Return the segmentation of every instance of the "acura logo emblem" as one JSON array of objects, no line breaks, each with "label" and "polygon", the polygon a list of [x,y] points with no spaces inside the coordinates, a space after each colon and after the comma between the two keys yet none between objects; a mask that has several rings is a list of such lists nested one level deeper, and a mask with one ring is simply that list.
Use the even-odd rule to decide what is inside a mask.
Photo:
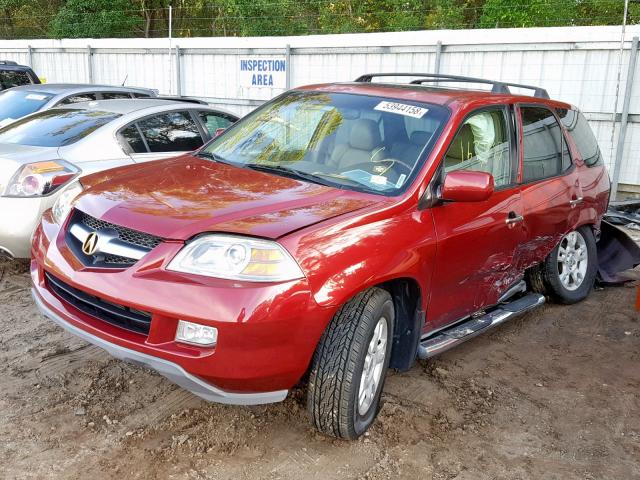
[{"label": "acura logo emblem", "polygon": [[98,242],[99,238],[97,232],[91,232],[84,241],[82,245],[82,250],[84,254],[88,255],[92,255],[97,251],[98,247]]}]

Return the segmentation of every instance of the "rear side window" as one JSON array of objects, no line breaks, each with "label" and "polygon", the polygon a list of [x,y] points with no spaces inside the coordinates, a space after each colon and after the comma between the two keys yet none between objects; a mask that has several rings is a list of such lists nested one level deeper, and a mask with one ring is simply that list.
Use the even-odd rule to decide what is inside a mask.
[{"label": "rear side window", "polygon": [[96,100],[96,94],[92,93],[88,93],[84,94],[80,94],[71,96],[64,99],[58,104],[63,105],[78,103],[81,102],[93,101]]},{"label": "rear side window", "polygon": [[563,124],[575,142],[582,158],[586,165],[590,167],[603,164],[601,153],[596,139],[589,125],[587,120],[581,112],[575,110],[563,109],[558,109],[558,113]]},{"label": "rear side window", "polygon": [[528,182],[535,181],[559,175],[571,166],[571,161],[560,126],[552,112],[546,108],[542,107],[520,106],[523,126],[523,181]]},{"label": "rear side window", "polygon": [[26,71],[0,70],[0,90],[22,85],[31,84],[33,83],[32,79]]},{"label": "rear side window", "polygon": [[119,117],[121,115],[110,112],[76,109],[53,109],[36,113],[31,116],[16,121],[0,130],[0,143],[7,143],[23,145],[51,147],[58,147],[72,144],[80,140],[102,126]]},{"label": "rear side window", "polygon": [[142,93],[133,93],[134,98],[151,98],[151,95]]},{"label": "rear side window", "polygon": [[200,111],[198,114],[207,131],[212,137],[216,135],[218,129],[226,129],[233,123],[232,120],[223,115],[212,112]]},{"label": "rear side window", "polygon": [[114,99],[129,99],[131,98],[129,94],[128,93],[120,92],[106,92],[101,94],[103,99],[107,100]]},{"label": "rear side window", "polygon": [[151,152],[193,151],[203,145],[203,141],[199,130],[196,124],[188,112],[170,112],[142,120],[138,124],[143,135]]}]

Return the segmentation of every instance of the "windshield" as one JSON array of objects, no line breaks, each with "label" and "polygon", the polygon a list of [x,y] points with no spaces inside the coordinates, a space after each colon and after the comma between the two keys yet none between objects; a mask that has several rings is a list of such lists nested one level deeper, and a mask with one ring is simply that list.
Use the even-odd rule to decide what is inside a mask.
[{"label": "windshield", "polygon": [[5,143],[49,147],[57,147],[69,145],[87,136],[98,128],[119,117],[121,115],[109,112],[74,109],[52,109],[37,113],[22,119],[0,129],[0,143]]},{"label": "windshield", "polygon": [[431,149],[448,115],[448,111],[440,106],[410,101],[351,94],[314,92],[292,92],[274,100],[241,120],[203,150],[202,154],[218,160],[284,175],[293,176],[334,186],[388,195],[396,194],[406,186],[418,168],[419,162]]},{"label": "windshield", "polygon": [[25,90],[8,90],[0,94],[0,127],[12,122],[14,120],[37,111],[43,107],[53,96],[52,94],[27,91]]}]

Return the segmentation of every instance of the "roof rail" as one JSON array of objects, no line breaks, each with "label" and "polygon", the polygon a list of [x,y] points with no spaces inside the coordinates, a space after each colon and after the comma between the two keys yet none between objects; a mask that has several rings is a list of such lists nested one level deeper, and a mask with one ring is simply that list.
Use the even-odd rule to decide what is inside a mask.
[{"label": "roof rail", "polygon": [[357,82],[370,83],[374,77],[390,77],[394,76],[407,77],[421,77],[411,81],[410,84],[418,84],[441,81],[465,83],[479,83],[492,85],[491,93],[497,93],[510,94],[509,86],[514,87],[528,89],[534,91],[534,97],[550,99],[549,94],[545,89],[539,87],[528,85],[499,81],[463,76],[442,74],[420,73],[373,73],[362,75],[355,80]]},{"label": "roof rail", "polygon": [[6,65],[17,66],[18,64],[17,62],[8,60],[0,60],[0,65]]}]

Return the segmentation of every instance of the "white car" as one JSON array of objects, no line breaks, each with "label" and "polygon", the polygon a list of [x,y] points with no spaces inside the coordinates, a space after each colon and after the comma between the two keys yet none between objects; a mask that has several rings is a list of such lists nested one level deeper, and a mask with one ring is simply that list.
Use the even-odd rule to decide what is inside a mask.
[{"label": "white car", "polygon": [[0,254],[16,258],[29,258],[30,239],[42,213],[53,205],[57,197],[63,193],[71,196],[82,187],[76,180],[84,175],[120,166],[166,158],[195,150],[238,119],[236,115],[198,104],[158,99],[108,100],[78,103],[31,114],[0,129]]}]

